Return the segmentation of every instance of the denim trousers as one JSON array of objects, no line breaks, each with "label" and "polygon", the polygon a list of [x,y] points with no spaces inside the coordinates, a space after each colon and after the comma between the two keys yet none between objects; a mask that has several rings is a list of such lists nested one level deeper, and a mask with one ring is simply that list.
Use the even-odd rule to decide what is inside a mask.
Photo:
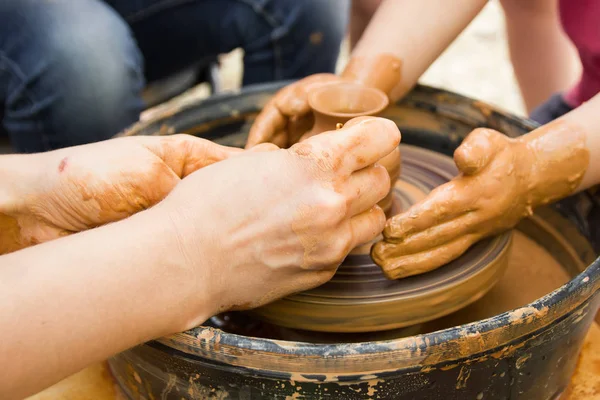
[{"label": "denim trousers", "polygon": [[140,95],[146,83],[161,79],[183,70],[203,59],[242,47],[244,51],[243,85],[286,79],[294,79],[321,72],[333,72],[348,22],[349,0],[0,0],[0,115],[3,127],[17,152],[37,152],[103,140],[111,137],[137,120],[144,106]]},{"label": "denim trousers", "polygon": [[572,110],[571,106],[566,103],[562,93],[556,93],[547,100],[532,111],[529,118],[542,125],[546,124],[566,114]]}]

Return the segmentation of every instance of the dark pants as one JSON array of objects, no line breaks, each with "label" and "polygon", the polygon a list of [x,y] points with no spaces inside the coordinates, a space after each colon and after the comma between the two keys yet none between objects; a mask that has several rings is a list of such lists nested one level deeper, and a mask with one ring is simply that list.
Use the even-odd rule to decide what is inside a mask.
[{"label": "dark pants", "polygon": [[243,85],[276,80],[300,78],[317,72],[333,72],[347,24],[349,0],[36,0],[0,0],[0,101],[3,127],[18,152],[35,152],[107,139],[137,120],[143,108],[141,92],[146,83],[163,78],[193,65],[201,59],[227,52],[239,47],[245,49]]},{"label": "dark pants", "polygon": [[546,102],[542,104],[532,111],[530,118],[535,121],[542,125],[543,125],[556,119],[571,111],[572,109],[564,100],[562,94],[558,93],[550,97]]}]

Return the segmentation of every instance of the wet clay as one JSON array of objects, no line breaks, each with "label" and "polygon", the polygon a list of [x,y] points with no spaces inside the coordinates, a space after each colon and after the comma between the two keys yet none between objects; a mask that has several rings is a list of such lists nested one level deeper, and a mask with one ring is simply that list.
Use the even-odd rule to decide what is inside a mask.
[{"label": "wet clay", "polygon": [[374,57],[355,57],[351,58],[341,75],[345,79],[378,89],[390,96],[401,80],[402,65],[402,61],[393,55],[388,53],[384,53]]},{"label": "wet clay", "polygon": [[468,136],[454,154],[455,163],[461,173],[450,182],[433,190],[426,199],[412,207],[408,211],[389,220],[383,233],[385,239],[373,247],[371,254],[373,259],[382,269],[388,279],[397,279],[431,271],[457,258],[477,241],[514,227],[523,217],[531,215],[535,207],[547,204],[572,194],[581,183],[589,162],[589,153],[585,144],[585,134],[577,126],[558,120],[516,139],[512,139],[490,129],[477,129]]},{"label": "wet clay", "polygon": [[[387,107],[389,103],[385,93],[377,89],[354,83],[340,82],[323,86],[312,91],[308,97],[308,102],[313,112],[314,122],[312,129],[301,137],[300,142],[317,134],[338,129],[353,118],[364,116],[377,116]],[[399,148],[395,148],[391,153],[377,162],[387,169],[391,182],[395,182],[399,178],[401,167],[401,156]],[[392,195],[391,189],[387,196],[378,203],[389,218],[392,204]]]},{"label": "wet clay", "polygon": [[21,229],[17,220],[17,219],[4,213],[0,213],[0,254],[6,254],[21,249],[27,246],[23,243],[22,244]]},{"label": "wet clay", "polygon": [[377,89],[354,83],[346,82],[340,82],[326,85],[316,89],[309,93],[308,102],[314,116],[314,125],[311,131],[304,135],[300,140],[305,140],[307,138],[326,131],[336,130],[339,124],[344,124],[352,118],[363,116],[377,116],[388,106],[389,102],[384,92]]},{"label": "wet clay", "polygon": [[[310,130],[314,122],[308,101],[309,94],[322,86],[334,83],[354,83],[379,90],[391,98],[390,94],[400,83],[402,61],[391,54],[381,54],[375,57],[356,57],[352,58],[340,76],[329,74],[315,74],[287,86],[279,91],[269,100],[255,120],[250,130],[246,145],[246,149],[264,142],[271,142],[281,147],[288,147],[299,141],[300,137]],[[337,107],[336,112],[344,111],[348,107]]]}]

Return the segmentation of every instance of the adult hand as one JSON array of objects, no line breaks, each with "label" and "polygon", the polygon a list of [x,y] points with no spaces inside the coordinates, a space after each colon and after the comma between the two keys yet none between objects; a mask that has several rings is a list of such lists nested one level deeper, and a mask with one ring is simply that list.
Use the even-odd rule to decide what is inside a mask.
[{"label": "adult hand", "polygon": [[[4,227],[4,237],[12,240],[3,240],[0,246],[0,254],[5,253],[66,235],[120,220],[152,206],[163,199],[177,184],[182,178],[199,169],[237,154],[244,150],[221,146],[209,141],[182,134],[166,137],[136,137],[122,138],[45,153],[26,156],[36,169],[33,173],[34,178],[0,214],[0,221]],[[6,230],[12,230],[10,236]]]},{"label": "adult hand", "polygon": [[520,219],[531,214],[536,202],[530,190],[534,185],[535,180],[533,151],[528,142],[520,139],[511,139],[498,132],[488,129],[477,129],[468,136],[454,154],[454,160],[461,174],[449,182],[433,190],[424,200],[388,221],[384,230],[384,239],[373,246],[371,254],[375,262],[381,267],[388,278],[395,279],[423,273],[437,268],[459,257],[473,244],[483,238],[514,227]]},{"label": "adult hand", "polygon": [[[385,223],[384,212],[375,204],[386,195],[390,187],[389,175],[383,167],[373,164],[396,148],[401,137],[394,122],[378,118],[357,118],[348,122],[341,130],[316,136],[291,147],[261,154],[247,153],[201,170],[184,179],[163,202],[151,211],[166,213],[173,222],[184,258],[189,261],[190,278],[199,285],[197,309],[211,301],[214,314],[225,310],[254,308],[289,294],[318,286],[331,278],[338,266],[352,248],[371,240],[381,232]],[[192,315],[188,327],[203,322]],[[200,263],[208,264],[209,268],[199,268]]]}]

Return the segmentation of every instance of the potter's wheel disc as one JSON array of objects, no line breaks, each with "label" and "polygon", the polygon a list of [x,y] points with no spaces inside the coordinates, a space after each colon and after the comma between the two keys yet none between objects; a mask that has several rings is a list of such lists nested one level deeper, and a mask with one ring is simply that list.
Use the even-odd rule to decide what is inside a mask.
[{"label": "potter's wheel disc", "polygon": [[[458,259],[434,271],[420,275],[397,280],[388,280],[369,256],[370,244],[355,250],[347,257],[331,280],[320,287],[287,297],[252,311],[259,318],[280,326],[305,330],[329,332],[365,332],[401,328],[437,318],[457,310],[473,302],[485,294],[501,276],[507,265],[511,234],[506,233],[477,243]],[[417,147],[401,145],[402,161],[402,173],[394,188],[394,206],[397,211],[404,210],[421,199],[434,188],[450,180],[457,172],[454,162],[450,157]]]}]

